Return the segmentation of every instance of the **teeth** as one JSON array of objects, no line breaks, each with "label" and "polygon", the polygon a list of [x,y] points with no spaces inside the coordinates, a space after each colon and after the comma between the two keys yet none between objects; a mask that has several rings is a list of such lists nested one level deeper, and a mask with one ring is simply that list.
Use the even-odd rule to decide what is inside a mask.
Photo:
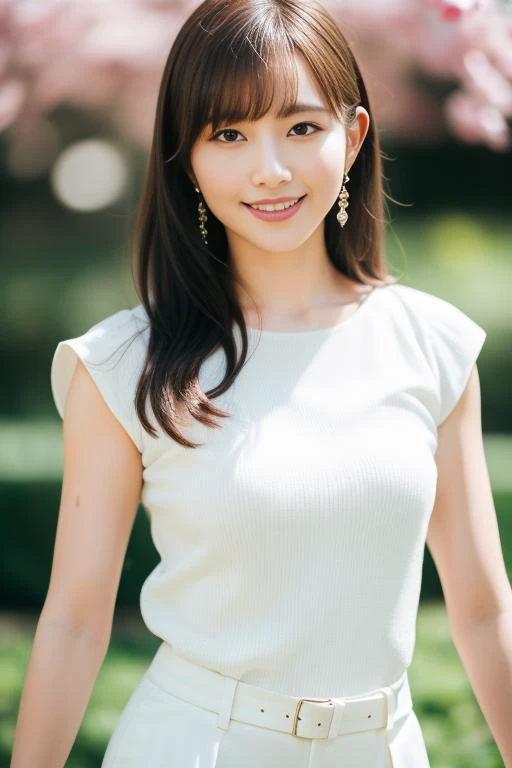
[{"label": "teeth", "polygon": [[275,211],[284,210],[292,206],[297,203],[300,198],[295,199],[287,202],[274,205],[254,205],[249,206],[258,210],[267,211]]}]

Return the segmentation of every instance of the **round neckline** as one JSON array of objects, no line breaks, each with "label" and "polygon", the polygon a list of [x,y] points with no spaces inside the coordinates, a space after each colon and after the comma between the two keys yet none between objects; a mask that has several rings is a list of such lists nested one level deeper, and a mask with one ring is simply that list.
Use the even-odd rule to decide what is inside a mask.
[{"label": "round neckline", "polygon": [[372,290],[367,293],[365,298],[360,303],[355,311],[347,318],[339,323],[330,326],[314,329],[305,329],[297,331],[274,331],[263,329],[255,328],[245,325],[249,336],[253,336],[274,338],[292,338],[315,337],[325,335],[329,335],[330,333],[339,332],[346,327],[352,325],[352,322],[363,315],[365,308],[367,309],[378,289],[387,286],[374,286]]}]

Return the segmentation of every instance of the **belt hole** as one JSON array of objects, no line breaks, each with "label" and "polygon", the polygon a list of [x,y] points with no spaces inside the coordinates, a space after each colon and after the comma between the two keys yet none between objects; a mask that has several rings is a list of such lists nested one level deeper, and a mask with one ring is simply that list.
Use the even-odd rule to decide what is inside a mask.
[{"label": "belt hole", "polygon": [[289,714],[286,714],[286,718],[289,718]]},{"label": "belt hole", "polygon": [[372,715],[370,714],[366,717],[371,718]]},{"label": "belt hole", "polygon": [[263,707],[261,710],[260,708],[260,712],[264,712],[264,711]]}]

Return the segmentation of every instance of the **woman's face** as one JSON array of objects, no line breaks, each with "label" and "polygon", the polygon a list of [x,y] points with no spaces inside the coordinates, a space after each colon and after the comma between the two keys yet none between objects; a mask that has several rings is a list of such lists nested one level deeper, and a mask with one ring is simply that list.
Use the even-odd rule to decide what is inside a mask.
[{"label": "woman's face", "polygon": [[[341,122],[329,112],[324,98],[302,56],[296,55],[299,82],[298,103],[306,106],[287,118],[276,118],[273,110],[258,121],[225,125],[212,137],[208,125],[191,149],[191,165],[194,176],[208,209],[224,224],[229,245],[236,250],[238,246],[249,243],[258,250],[275,253],[293,251],[306,241],[324,222],[324,218],[338,198],[344,178],[344,170],[351,166],[368,130],[368,113],[361,106],[353,129],[347,132]],[[246,205],[265,198],[287,197],[296,198],[306,195],[296,214],[281,221],[267,221],[257,218]]]}]

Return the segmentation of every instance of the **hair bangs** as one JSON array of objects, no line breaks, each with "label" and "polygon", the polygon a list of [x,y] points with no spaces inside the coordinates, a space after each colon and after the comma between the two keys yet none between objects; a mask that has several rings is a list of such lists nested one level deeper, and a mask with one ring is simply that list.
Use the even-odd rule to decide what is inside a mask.
[{"label": "hair bangs", "polygon": [[225,52],[220,47],[209,61],[208,81],[197,106],[201,118],[201,129],[207,124],[214,132],[222,125],[244,121],[254,122],[258,120],[272,110],[279,117],[285,116],[287,110],[296,103],[298,90],[298,77],[293,48],[287,40],[269,41],[258,49],[245,37],[235,56],[227,58]]}]

